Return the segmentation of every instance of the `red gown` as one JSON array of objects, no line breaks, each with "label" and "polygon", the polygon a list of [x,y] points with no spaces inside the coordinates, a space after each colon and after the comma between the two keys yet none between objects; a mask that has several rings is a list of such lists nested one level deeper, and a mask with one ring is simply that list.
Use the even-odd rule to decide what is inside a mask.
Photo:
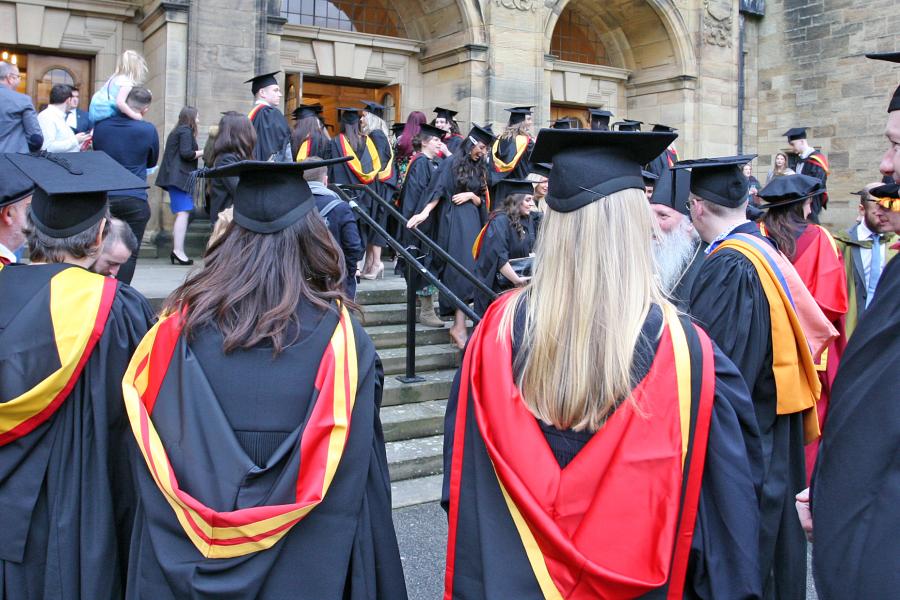
[{"label": "red gown", "polygon": [[[818,305],[840,334],[823,353],[816,366],[822,386],[821,396],[817,404],[817,409],[820,425],[824,429],[831,389],[847,340],[844,324],[844,318],[849,306],[845,273],[840,255],[830,234],[819,225],[809,225],[797,239],[795,253],[792,263]],[[811,477],[819,446],[818,440],[806,445],[807,483]]]}]

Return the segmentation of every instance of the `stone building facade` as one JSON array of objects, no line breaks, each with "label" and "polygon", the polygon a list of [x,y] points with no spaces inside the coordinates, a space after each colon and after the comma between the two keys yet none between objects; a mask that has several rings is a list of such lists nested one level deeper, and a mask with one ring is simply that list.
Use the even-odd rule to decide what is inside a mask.
[{"label": "stone building facade", "polygon": [[[403,119],[411,111],[442,106],[458,110],[462,128],[473,122],[505,122],[505,107],[535,104],[535,121],[542,124],[563,114],[583,117],[586,106],[601,106],[624,118],[679,127],[678,149],[683,158],[759,151],[757,170],[763,180],[774,153],[788,146],[781,134],[792,125],[809,125],[812,143],[830,155],[833,172],[829,184],[834,206],[825,220],[837,224],[853,218],[847,193],[876,178],[878,160],[883,150],[884,106],[899,77],[889,65],[864,60],[864,51],[900,49],[900,14],[889,0],[438,0],[0,0],[0,49],[28,61],[24,87],[37,101],[57,77],[76,79],[86,99],[112,73],[117,55],[127,48],[142,51],[151,68],[147,84],[156,97],[149,115],[164,140],[185,103],[199,108],[202,136],[224,110],[250,110],[252,100],[244,81],[256,72],[281,69],[286,112],[302,101],[322,101],[331,112],[337,104],[367,98],[388,104],[390,121]],[[167,228],[169,216],[163,195],[154,191],[150,234]]]}]

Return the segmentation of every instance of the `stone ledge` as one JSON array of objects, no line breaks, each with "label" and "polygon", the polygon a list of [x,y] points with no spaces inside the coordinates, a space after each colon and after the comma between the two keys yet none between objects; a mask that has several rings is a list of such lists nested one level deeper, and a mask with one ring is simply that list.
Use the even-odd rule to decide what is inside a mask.
[{"label": "stone ledge", "polygon": [[426,56],[420,57],[420,69],[424,73],[463,63],[472,61],[483,62],[487,61],[488,46],[479,44],[467,44],[461,47]]}]

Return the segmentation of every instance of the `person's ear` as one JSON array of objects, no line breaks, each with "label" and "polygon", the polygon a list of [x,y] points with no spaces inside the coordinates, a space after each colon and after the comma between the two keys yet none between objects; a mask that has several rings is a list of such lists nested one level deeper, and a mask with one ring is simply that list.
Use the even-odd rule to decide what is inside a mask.
[{"label": "person's ear", "polygon": [[5,206],[0,209],[0,224],[4,224],[8,226],[12,224],[13,220],[10,213],[13,209],[13,205]]},{"label": "person's ear", "polygon": [[106,230],[108,224],[108,220],[105,217],[101,219],[101,223],[94,245],[99,248],[102,244],[105,236]]}]

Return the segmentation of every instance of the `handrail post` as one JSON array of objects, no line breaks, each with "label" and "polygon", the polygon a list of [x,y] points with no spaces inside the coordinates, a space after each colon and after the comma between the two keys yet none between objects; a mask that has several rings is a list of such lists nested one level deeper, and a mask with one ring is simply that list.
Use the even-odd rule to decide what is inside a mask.
[{"label": "handrail post", "polygon": [[415,369],[416,335],[416,290],[413,284],[416,277],[415,267],[411,261],[407,261],[406,311],[406,371],[404,376],[397,376],[397,379],[403,383],[412,383],[426,381],[423,377],[416,376]]}]

